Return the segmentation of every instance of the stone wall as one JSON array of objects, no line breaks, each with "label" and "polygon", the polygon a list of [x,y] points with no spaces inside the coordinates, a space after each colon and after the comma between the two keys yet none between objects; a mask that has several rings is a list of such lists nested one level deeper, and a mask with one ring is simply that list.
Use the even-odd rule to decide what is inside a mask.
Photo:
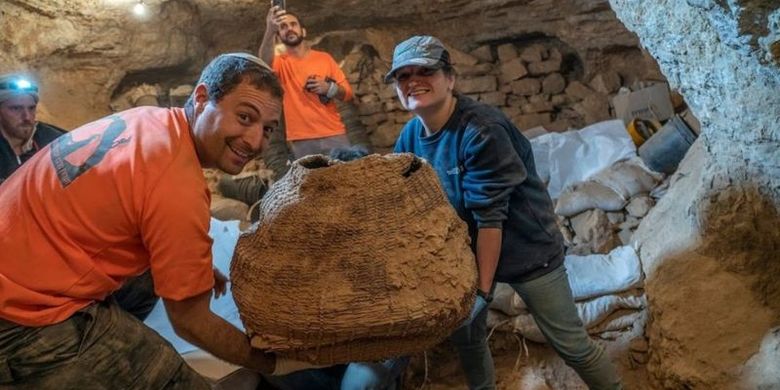
[{"label": "stone wall", "polygon": [[[647,78],[662,79],[661,74],[655,74],[653,67],[646,66],[641,56],[626,56],[625,63],[636,61],[636,68],[617,68],[588,65],[575,48],[554,36],[530,39],[518,39],[502,43],[481,45],[467,53],[462,51],[442,38],[450,50],[457,74],[456,90],[460,93],[499,108],[523,131],[542,125],[549,131],[563,131],[582,128],[587,125],[614,117],[609,102],[621,87],[636,87],[639,81]],[[393,146],[401,128],[412,116],[399,104],[393,84],[384,84],[383,77],[389,69],[393,44],[387,44],[391,35],[377,30],[372,37],[360,36],[356,37],[351,32],[331,33],[320,39],[317,47],[339,55],[337,47],[349,46],[353,49],[339,62],[355,91],[355,101],[361,120],[368,130],[374,148],[379,151],[386,151]]]}]

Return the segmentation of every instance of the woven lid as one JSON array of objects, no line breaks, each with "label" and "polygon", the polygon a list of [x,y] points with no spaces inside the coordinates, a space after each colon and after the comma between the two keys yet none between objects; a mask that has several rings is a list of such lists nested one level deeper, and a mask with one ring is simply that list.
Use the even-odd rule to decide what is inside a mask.
[{"label": "woven lid", "polygon": [[409,153],[383,156],[373,155],[348,163],[328,160],[325,156],[312,156],[296,161],[286,175],[270,189],[260,205],[262,217],[256,230],[239,238],[231,268],[232,291],[247,332],[252,337],[254,346],[292,358],[323,364],[382,359],[424,350],[446,338],[466,317],[473,302],[477,279],[476,267],[465,224],[447,201],[434,170],[426,163]]}]

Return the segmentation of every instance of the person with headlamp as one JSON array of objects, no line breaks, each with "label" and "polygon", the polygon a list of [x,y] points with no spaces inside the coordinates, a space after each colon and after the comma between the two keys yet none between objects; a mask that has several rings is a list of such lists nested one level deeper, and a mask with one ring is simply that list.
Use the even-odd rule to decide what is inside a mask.
[{"label": "person with headlamp", "polygon": [[0,76],[0,135],[0,184],[39,150],[43,148],[59,136],[65,133],[63,129],[36,120],[37,105],[39,100],[38,87],[28,79],[18,74],[5,74]]}]

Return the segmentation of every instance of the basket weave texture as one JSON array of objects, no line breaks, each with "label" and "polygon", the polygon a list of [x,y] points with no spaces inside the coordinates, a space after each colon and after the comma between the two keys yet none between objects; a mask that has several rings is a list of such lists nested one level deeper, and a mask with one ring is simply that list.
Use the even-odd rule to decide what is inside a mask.
[{"label": "basket weave texture", "polygon": [[431,166],[410,154],[394,154],[385,156],[373,155],[347,163],[332,161],[323,156],[310,156],[296,161],[286,175],[269,190],[261,204],[261,217],[257,229],[239,238],[231,268],[232,292],[247,333],[251,336],[253,346],[290,358],[321,364],[369,361],[419,352],[441,342],[466,318],[473,303],[477,280],[476,267],[465,224],[450,205]]}]

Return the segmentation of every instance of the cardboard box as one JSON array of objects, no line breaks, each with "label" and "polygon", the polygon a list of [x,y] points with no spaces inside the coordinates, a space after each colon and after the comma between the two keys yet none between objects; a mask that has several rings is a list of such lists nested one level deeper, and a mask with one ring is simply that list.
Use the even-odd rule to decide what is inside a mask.
[{"label": "cardboard box", "polygon": [[614,96],[612,100],[612,104],[615,110],[615,116],[627,124],[634,118],[649,120],[666,121],[674,115],[674,110],[671,102],[669,89],[667,83],[657,83],[650,86],[634,91],[627,93],[620,93]]},{"label": "cardboard box", "polygon": [[690,109],[685,109],[680,115],[683,120],[689,127],[697,136],[700,134],[700,128],[701,126],[698,120],[691,111]]}]

